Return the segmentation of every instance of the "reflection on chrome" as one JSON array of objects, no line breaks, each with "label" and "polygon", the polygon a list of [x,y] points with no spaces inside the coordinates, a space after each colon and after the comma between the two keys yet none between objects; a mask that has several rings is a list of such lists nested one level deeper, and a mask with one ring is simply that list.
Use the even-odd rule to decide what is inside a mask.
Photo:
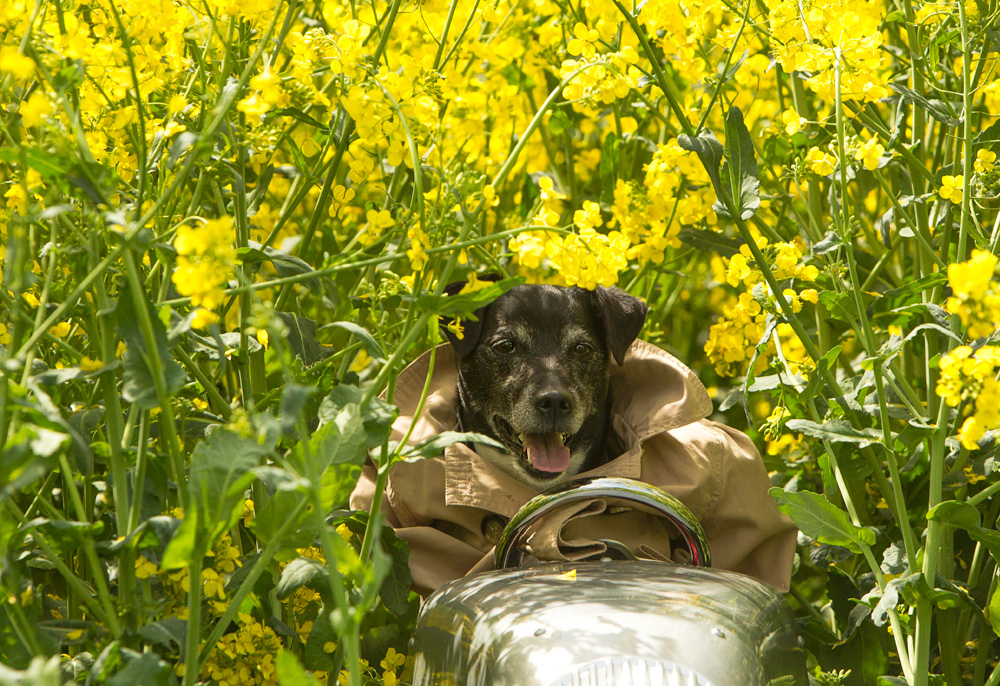
[{"label": "reflection on chrome", "polygon": [[603,498],[618,499],[654,509],[675,524],[695,566],[640,560],[564,562],[486,572],[452,581],[427,598],[421,610],[410,649],[415,658],[413,686],[803,686],[808,682],[796,624],[782,597],[765,584],[738,573],[708,568],[708,551],[700,525],[677,500],[648,485],[624,479],[599,479],[562,487],[532,500],[510,521],[497,546],[498,567],[529,562],[522,549],[523,533],[534,520],[574,499]]}]

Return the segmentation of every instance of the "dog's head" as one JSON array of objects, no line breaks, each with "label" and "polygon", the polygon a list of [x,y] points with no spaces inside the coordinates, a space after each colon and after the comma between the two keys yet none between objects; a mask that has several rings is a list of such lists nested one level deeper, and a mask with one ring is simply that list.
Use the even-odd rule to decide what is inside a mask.
[{"label": "dog's head", "polygon": [[[621,365],[626,351],[641,330],[647,312],[643,302],[616,288],[581,289],[539,285],[518,285],[475,314],[478,321],[462,320],[462,339],[443,325],[442,330],[455,349],[459,376],[458,387],[459,416],[463,429],[484,434],[505,445],[507,453],[477,444],[477,452],[514,477],[541,489],[598,464],[603,455],[609,378],[612,359]],[[456,292],[463,284],[453,284],[448,290]]]}]

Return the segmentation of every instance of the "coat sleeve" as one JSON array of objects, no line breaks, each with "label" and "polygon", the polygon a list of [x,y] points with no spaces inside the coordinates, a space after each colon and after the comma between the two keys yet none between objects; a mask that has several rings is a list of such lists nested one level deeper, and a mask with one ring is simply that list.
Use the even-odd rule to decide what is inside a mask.
[{"label": "coat sleeve", "polygon": [[761,579],[782,592],[788,592],[797,537],[797,530],[791,519],[779,511],[768,491],[771,486],[763,461],[749,437],[744,433],[717,423],[708,422],[722,437],[720,453],[713,457],[719,467],[714,511],[708,512],[702,521],[711,549],[713,566],[732,570]]}]

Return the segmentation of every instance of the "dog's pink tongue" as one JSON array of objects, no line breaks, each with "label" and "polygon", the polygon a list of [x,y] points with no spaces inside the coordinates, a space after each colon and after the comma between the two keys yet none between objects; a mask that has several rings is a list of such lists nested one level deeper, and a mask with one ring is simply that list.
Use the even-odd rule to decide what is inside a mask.
[{"label": "dog's pink tongue", "polygon": [[525,434],[524,441],[530,463],[536,469],[543,472],[558,473],[567,469],[570,461],[570,452],[568,447],[564,446],[559,433],[547,433],[545,434]]}]

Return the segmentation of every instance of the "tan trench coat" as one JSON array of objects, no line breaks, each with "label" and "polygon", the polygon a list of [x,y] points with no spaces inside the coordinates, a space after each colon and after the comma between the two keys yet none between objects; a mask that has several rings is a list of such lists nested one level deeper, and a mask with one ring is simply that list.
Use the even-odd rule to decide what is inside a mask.
[{"label": "tan trench coat", "polygon": [[[636,478],[662,488],[682,501],[704,525],[714,566],[755,576],[782,591],[788,591],[797,531],[789,518],[779,512],[768,492],[770,484],[763,462],[750,439],[744,433],[705,419],[712,411],[712,401],[694,373],[677,359],[651,344],[636,340],[621,367],[612,362],[611,384],[612,414],[611,426],[625,449],[620,456],[581,476],[612,476]],[[486,537],[489,530],[495,543],[496,514],[508,519],[538,492],[501,471],[462,444],[455,444],[437,458],[396,464],[390,472],[382,505],[388,522],[409,546],[413,588],[424,595],[450,580],[491,567],[492,544]],[[456,429],[456,368],[451,346],[438,346],[429,395],[409,441],[414,443],[443,431]],[[426,378],[430,357],[429,351],[399,375],[394,396],[401,413],[393,428],[395,440],[401,439],[412,422]],[[370,509],[374,493],[375,467],[369,461],[349,501],[353,509]]]}]

